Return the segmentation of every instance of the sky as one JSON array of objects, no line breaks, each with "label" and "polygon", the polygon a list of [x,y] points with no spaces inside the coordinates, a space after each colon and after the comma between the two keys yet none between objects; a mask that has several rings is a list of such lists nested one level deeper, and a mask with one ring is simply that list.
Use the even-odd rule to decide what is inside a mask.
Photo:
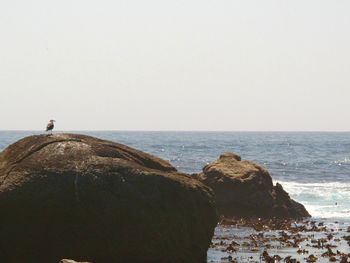
[{"label": "sky", "polygon": [[56,119],[56,130],[133,130],[286,131],[350,131],[350,1],[346,0],[274,0],[184,0],[171,1],[163,0],[115,0],[111,1],[67,0],[13,0],[0,2],[0,130],[43,130],[50,119]]}]

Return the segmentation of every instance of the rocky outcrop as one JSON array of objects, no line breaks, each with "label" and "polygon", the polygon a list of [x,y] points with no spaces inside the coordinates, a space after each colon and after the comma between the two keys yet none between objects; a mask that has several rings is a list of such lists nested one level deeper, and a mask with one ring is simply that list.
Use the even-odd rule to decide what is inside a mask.
[{"label": "rocky outcrop", "polygon": [[63,258],[99,263],[124,262],[206,262],[206,255],[217,221],[213,195],[211,190],[203,184],[187,175],[179,173],[166,161],[123,145],[83,135],[65,134],[57,134],[50,136],[39,135],[25,138],[11,145],[0,154],[0,254],[1,262],[18,263],[18,262],[37,263],[58,262]]},{"label": "rocky outcrop", "polygon": [[290,198],[287,192],[278,183],[274,186],[270,175],[266,169],[259,165],[251,161],[241,160],[241,157],[233,153],[226,153],[221,155],[219,159],[209,164],[203,168],[203,172],[196,176],[202,182],[213,189],[219,214],[226,216],[251,217],[259,217],[270,218],[274,217],[283,218],[301,218],[310,216],[302,204],[298,203]]}]

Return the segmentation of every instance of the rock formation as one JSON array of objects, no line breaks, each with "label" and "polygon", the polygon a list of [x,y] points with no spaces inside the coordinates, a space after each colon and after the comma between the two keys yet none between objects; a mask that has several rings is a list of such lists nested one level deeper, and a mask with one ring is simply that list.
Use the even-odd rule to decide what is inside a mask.
[{"label": "rock formation", "polygon": [[310,216],[302,204],[298,203],[290,198],[287,192],[286,193],[280,184],[273,185],[272,179],[267,170],[255,163],[250,161],[241,161],[241,157],[233,153],[226,153],[221,155],[219,159],[205,166],[202,173],[198,174],[197,178],[206,185],[213,189],[219,214],[226,216],[249,217],[259,217],[270,218],[274,217],[283,218],[301,218]]},{"label": "rock formation", "polygon": [[11,145],[0,154],[0,262],[17,263],[21,262],[32,263],[58,262],[63,258],[96,263],[127,262],[205,262],[208,248],[217,222],[217,218],[212,191],[201,183],[187,175],[179,173],[166,161],[123,145],[82,135],[66,134],[57,134],[50,136],[43,135],[27,137]]}]

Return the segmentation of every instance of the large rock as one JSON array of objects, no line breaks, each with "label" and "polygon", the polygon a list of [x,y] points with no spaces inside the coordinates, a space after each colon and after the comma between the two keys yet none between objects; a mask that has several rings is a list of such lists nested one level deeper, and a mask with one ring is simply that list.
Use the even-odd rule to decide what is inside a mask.
[{"label": "large rock", "polygon": [[241,161],[241,157],[233,153],[226,153],[221,155],[219,159],[205,166],[202,173],[198,174],[197,178],[202,182],[213,189],[216,198],[216,202],[219,214],[226,216],[251,217],[259,217],[270,218],[274,217],[285,218],[301,218],[310,216],[302,204],[298,203],[290,198],[287,192],[286,193],[280,184],[273,185],[272,179],[267,170],[255,163],[250,161]]},{"label": "large rock", "polygon": [[96,263],[130,262],[206,262],[206,254],[217,222],[217,218],[212,191],[201,183],[185,174],[178,173],[175,168],[165,161],[127,146],[82,135],[64,134],[57,134],[50,136],[40,135],[25,138],[11,145],[0,154],[0,262],[11,263],[43,263],[58,262],[63,258]]}]

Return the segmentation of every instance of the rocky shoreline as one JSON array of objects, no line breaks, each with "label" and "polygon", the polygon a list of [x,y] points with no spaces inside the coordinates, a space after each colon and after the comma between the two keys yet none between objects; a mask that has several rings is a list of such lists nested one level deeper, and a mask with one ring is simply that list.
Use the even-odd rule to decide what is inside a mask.
[{"label": "rocky shoreline", "polygon": [[325,223],[310,221],[310,215],[302,204],[293,201],[280,184],[273,185],[271,176],[265,168],[254,162],[243,160],[235,153],[224,153],[215,161],[205,166],[201,173],[193,175],[178,172],[169,162],[125,145],[77,134],[55,134],[51,136],[40,135],[27,137],[11,145],[0,154],[0,208],[3,215],[0,219],[0,258],[10,263],[18,262],[39,263],[54,262],[73,263],[72,259],[79,261],[98,263],[123,262],[176,262],[200,263],[209,262],[297,262],[321,260],[348,262],[345,245],[349,242],[344,231],[346,224],[339,226],[337,232]]},{"label": "rocky shoreline", "polygon": [[[350,241],[350,222],[328,221],[317,219],[298,220],[288,219],[270,219],[252,218],[248,219],[240,218],[224,218],[222,217],[217,227],[211,244],[208,253],[208,263],[257,263],[265,262],[270,263],[283,262],[287,263],[308,262],[318,262],[322,263],[331,262],[350,263],[349,245]],[[59,263],[89,263],[87,262],[77,262],[69,260],[63,260]]]}]

